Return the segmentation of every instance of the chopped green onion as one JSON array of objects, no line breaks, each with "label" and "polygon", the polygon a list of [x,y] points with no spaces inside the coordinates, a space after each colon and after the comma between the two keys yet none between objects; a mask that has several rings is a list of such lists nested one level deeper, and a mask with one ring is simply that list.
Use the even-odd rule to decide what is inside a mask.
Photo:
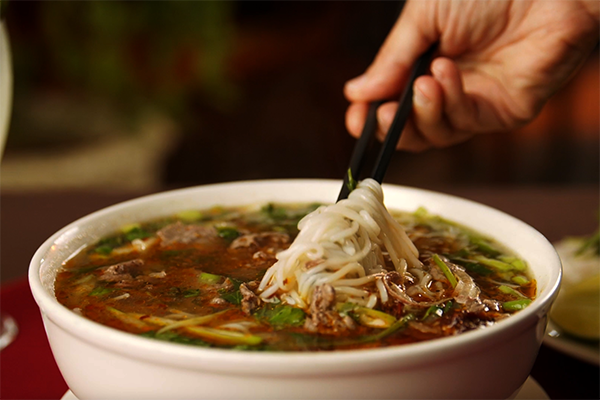
[{"label": "chopped green onion", "polygon": [[[191,325],[200,325],[208,322],[230,310],[224,310],[219,312],[198,317],[191,318],[180,321],[175,322],[171,322],[156,332],[159,334],[161,334],[167,331]],[[160,322],[160,319],[154,319],[150,321]],[[171,321],[173,320],[163,319],[165,321]]]},{"label": "chopped green onion", "polygon": [[121,232],[126,234],[135,229],[140,229],[141,227],[139,223],[133,223],[122,226],[121,229],[120,227]]},{"label": "chopped green onion", "polygon": [[523,271],[526,270],[526,265],[524,261],[516,257],[512,256],[503,256],[499,257],[500,260],[509,264],[513,266],[515,270]]},{"label": "chopped green onion", "polygon": [[343,316],[347,315],[354,310],[354,309],[359,306],[355,303],[349,302],[346,302],[342,303],[337,303],[336,306],[337,311]]},{"label": "chopped green onion", "polygon": [[356,316],[358,320],[362,325],[374,328],[388,328],[396,322],[396,318],[389,314],[385,313],[381,311],[375,310],[366,307],[358,306],[354,308],[353,312]]},{"label": "chopped green onion", "polygon": [[443,310],[443,312],[444,314],[450,311],[452,308],[454,304],[451,300],[447,302]]},{"label": "chopped green onion", "polygon": [[438,317],[440,317],[444,314],[444,309],[436,305],[431,305],[427,310],[423,316],[422,319],[423,320],[432,315],[434,315]]},{"label": "chopped green onion", "polygon": [[206,347],[209,347],[211,344],[207,342],[200,339],[187,337],[176,333],[171,331],[159,334],[155,331],[150,331],[140,334],[140,336],[150,338],[176,343],[191,345]]},{"label": "chopped green onion", "polygon": [[495,256],[501,253],[498,251],[490,242],[485,239],[481,237],[476,236],[472,236],[470,239],[471,243],[475,245],[479,251],[480,251],[490,256]]},{"label": "chopped green onion", "polygon": [[364,338],[361,341],[367,342],[380,340],[390,335],[404,327],[410,321],[415,319],[415,316],[412,314],[408,314],[397,320],[391,326],[384,330],[374,335],[371,335]]},{"label": "chopped green onion", "polygon": [[512,312],[521,310],[525,308],[531,303],[530,299],[524,298],[526,299],[521,299],[502,303],[503,307],[505,311]]},{"label": "chopped green onion", "polygon": [[203,272],[199,275],[198,279],[200,283],[209,284],[216,284],[220,282],[223,278],[222,276],[208,273],[204,272]]},{"label": "chopped green onion", "polygon": [[105,287],[101,286],[97,286],[99,287],[95,287],[89,294],[89,296],[100,296],[113,292],[115,289]]},{"label": "chopped green onion", "polygon": [[510,287],[505,285],[502,285],[497,288],[503,293],[508,294],[521,298],[525,298],[525,296],[521,293],[514,289]]},{"label": "chopped green onion", "polygon": [[256,345],[262,343],[262,338],[251,334],[206,327],[187,327],[185,330],[190,333],[198,336],[204,339],[215,341],[225,344],[236,345]]},{"label": "chopped green onion", "polygon": [[421,206],[417,210],[413,212],[413,215],[418,218],[427,218],[431,216],[431,215],[427,210],[426,208]]},{"label": "chopped green onion", "polygon": [[348,180],[347,186],[350,192],[357,188],[358,182],[353,178],[351,168],[348,168],[347,172]]},{"label": "chopped green onion", "polygon": [[192,222],[197,221],[203,218],[203,213],[199,211],[195,210],[188,210],[180,212],[176,215],[177,218],[182,220],[186,222]]},{"label": "chopped green onion", "polygon": [[522,286],[528,284],[529,282],[529,281],[525,276],[521,275],[517,275],[513,277],[512,276],[511,280],[516,283]]},{"label": "chopped green onion", "polygon": [[500,271],[510,271],[516,269],[513,265],[499,260],[487,258],[487,257],[480,255],[478,255],[473,258],[480,263],[493,268]]},{"label": "chopped green onion", "polygon": [[143,329],[149,328],[149,325],[139,319],[143,316],[141,314],[125,313],[112,307],[106,307],[106,310],[112,315],[118,319],[125,324],[134,326],[138,328]]},{"label": "chopped green onion", "polygon": [[442,271],[450,283],[453,288],[455,288],[457,284],[458,283],[456,278],[453,274],[450,269],[443,260],[442,261],[438,254],[434,254],[433,257],[434,262],[435,262]]}]

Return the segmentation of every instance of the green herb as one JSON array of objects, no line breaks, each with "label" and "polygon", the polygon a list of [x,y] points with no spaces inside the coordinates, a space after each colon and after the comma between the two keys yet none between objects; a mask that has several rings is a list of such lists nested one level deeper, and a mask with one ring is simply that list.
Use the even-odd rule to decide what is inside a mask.
[{"label": "green herb", "polygon": [[195,297],[199,295],[200,294],[200,290],[198,289],[188,289],[182,292],[183,297],[187,298],[191,297]]},{"label": "green herb", "polygon": [[243,282],[233,278],[229,278],[233,284],[233,288],[228,290],[224,289],[219,290],[220,297],[232,304],[238,305],[242,303],[241,302],[243,297],[240,292],[239,287]]},{"label": "green herb", "polygon": [[272,327],[279,328],[290,326],[298,327],[303,325],[306,317],[305,313],[302,309],[283,304],[277,304],[275,305],[268,303],[257,311],[254,315],[257,319],[267,321]]},{"label": "green herb", "polygon": [[114,236],[106,238],[103,239],[99,241],[98,245],[107,245],[112,247],[116,247],[120,246],[124,244],[124,239],[122,235],[118,235],[120,236]]},{"label": "green herb", "polygon": [[144,239],[149,237],[153,235],[149,232],[145,230],[140,227],[134,227],[134,228],[125,233],[125,239],[130,242],[136,239]]},{"label": "green herb", "polygon": [[488,275],[494,272],[490,269],[481,264],[472,262],[466,262],[464,263],[457,263],[459,264],[466,268],[469,272],[473,272],[484,276]]},{"label": "green herb", "polygon": [[515,300],[502,303],[504,311],[512,312],[521,310],[525,308],[530,304],[532,300],[528,299],[518,299],[520,300]]},{"label": "green herb", "polygon": [[216,228],[219,236],[224,239],[229,240],[233,240],[237,238],[240,234],[238,230],[236,228],[227,226],[217,226]]},{"label": "green herb", "polygon": [[144,229],[138,224],[129,224],[131,225],[126,225],[121,228],[122,234],[109,237],[100,240],[92,251],[98,254],[104,255],[108,255],[116,248],[122,246],[131,241],[137,239],[144,239],[153,235],[150,232]]},{"label": "green herb", "polygon": [[399,319],[387,328],[381,331],[376,334],[363,336],[355,339],[335,338],[330,338],[326,336],[293,332],[288,335],[295,340],[295,348],[312,350],[316,349],[329,350],[341,347],[358,345],[381,340],[403,329],[407,326],[408,322],[415,319],[414,314],[408,314]]},{"label": "green herb", "polygon": [[282,220],[288,218],[288,214],[285,208],[276,206],[272,203],[268,203],[268,204],[263,207],[262,207],[261,211],[264,213],[270,218],[274,220]]},{"label": "green herb", "polygon": [[109,255],[112,251],[113,249],[114,248],[108,245],[102,245],[95,248],[94,251],[95,252],[102,255]]}]

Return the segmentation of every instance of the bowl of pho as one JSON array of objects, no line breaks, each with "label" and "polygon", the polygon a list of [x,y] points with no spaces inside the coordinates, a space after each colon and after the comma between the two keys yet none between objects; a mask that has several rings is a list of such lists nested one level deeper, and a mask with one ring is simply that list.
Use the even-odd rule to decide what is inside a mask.
[{"label": "bowl of pho", "polygon": [[334,204],[341,182],[329,180],[276,180],[223,183],[159,193],[118,204],[81,218],[50,237],[35,253],[29,269],[30,287],[41,312],[54,357],[69,387],[78,398],[504,398],[515,396],[529,374],[542,341],[548,312],[560,286],[561,264],[551,244],[532,227],[495,209],[464,199],[419,189],[379,184],[366,178],[345,199]]}]

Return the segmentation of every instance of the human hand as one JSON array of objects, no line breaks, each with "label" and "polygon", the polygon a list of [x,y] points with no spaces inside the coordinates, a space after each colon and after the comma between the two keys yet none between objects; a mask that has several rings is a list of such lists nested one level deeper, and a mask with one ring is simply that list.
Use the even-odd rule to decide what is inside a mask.
[{"label": "human hand", "polygon": [[[438,54],[431,64],[431,75],[421,76],[414,82],[413,111],[397,147],[416,152],[432,147],[444,147],[461,142],[476,134],[515,129],[532,120],[551,96],[563,86],[585,60],[598,41],[600,2],[594,1],[554,0],[508,1],[488,0],[440,0],[416,1],[412,0],[407,2],[401,15],[372,63],[364,74],[348,82],[344,88],[345,94],[350,103],[346,116],[347,129],[355,137],[360,136],[370,101],[398,98],[416,60],[432,43],[439,42]],[[378,137],[383,139],[390,126],[398,105],[398,101],[388,101],[378,109]]]}]

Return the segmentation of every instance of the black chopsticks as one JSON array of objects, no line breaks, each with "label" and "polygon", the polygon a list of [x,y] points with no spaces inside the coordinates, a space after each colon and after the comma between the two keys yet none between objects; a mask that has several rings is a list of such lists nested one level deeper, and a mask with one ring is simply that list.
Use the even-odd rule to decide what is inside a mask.
[{"label": "black chopsticks", "polygon": [[[412,109],[413,85],[416,78],[428,72],[430,64],[437,46],[434,44],[424,53],[419,57],[412,70],[408,81],[400,97],[398,109],[375,162],[375,165],[370,177],[382,184],[383,179],[399,140],[402,132]],[[347,198],[351,190],[351,183],[350,178],[358,180],[367,153],[371,146],[372,139],[377,129],[377,119],[376,115],[377,109],[384,101],[374,101],[370,105],[367,117],[363,131],[355,146],[351,157],[349,169],[345,175],[343,184],[337,201]]]}]

